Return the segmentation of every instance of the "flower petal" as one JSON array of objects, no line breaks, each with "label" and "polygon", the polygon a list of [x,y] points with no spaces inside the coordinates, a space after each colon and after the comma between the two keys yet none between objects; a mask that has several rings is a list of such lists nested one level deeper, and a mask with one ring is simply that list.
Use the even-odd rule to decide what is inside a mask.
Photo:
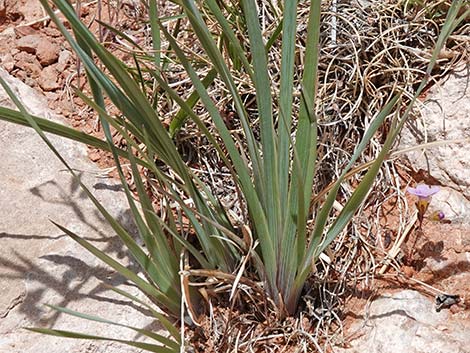
[{"label": "flower petal", "polygon": [[419,197],[420,198],[428,198],[433,195],[440,191],[440,190],[439,186],[433,185],[435,186],[431,186],[424,184],[419,184],[416,188],[408,187],[407,189],[408,193]]}]

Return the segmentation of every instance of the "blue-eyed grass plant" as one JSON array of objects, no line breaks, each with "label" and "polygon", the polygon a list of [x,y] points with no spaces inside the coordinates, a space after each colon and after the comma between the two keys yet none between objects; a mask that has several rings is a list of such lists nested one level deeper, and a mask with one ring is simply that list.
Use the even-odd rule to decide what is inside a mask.
[{"label": "blue-eyed grass plant", "polygon": [[[116,341],[154,352],[176,351],[183,343],[166,315],[190,324],[199,324],[204,295],[190,284],[190,277],[214,277],[231,282],[235,292],[237,283],[249,284],[268,298],[280,319],[296,314],[301,293],[317,259],[346,227],[369,193],[383,162],[387,157],[417,98],[426,86],[440,50],[455,27],[469,13],[459,14],[463,1],[454,1],[450,8],[424,79],[412,96],[405,110],[396,109],[402,102],[402,91],[391,92],[382,110],[375,115],[340,175],[318,207],[311,208],[318,157],[318,123],[315,100],[318,87],[318,74],[321,0],[310,1],[302,69],[295,69],[299,0],[283,1],[280,20],[270,39],[265,38],[261,28],[257,1],[241,0],[239,13],[215,0],[200,2],[193,0],[172,1],[183,9],[180,18],[186,17],[203,52],[208,70],[202,79],[195,64],[160,17],[157,0],[143,2],[148,9],[153,47],[151,59],[138,64],[138,73],[107,50],[81,21],[67,0],[51,0],[70,25],[73,36],[54,12],[47,0],[40,0],[46,11],[65,37],[85,68],[93,97],[75,91],[98,114],[105,133],[105,141],[29,114],[9,90],[20,112],[0,107],[0,118],[33,127],[79,181],[73,170],[50,143],[44,132],[51,132],[111,152],[144,247],[140,246],[128,233],[101,205],[84,185],[80,184],[98,209],[109,222],[146,275],[142,278],[79,236],[59,225],[60,229],[134,284],[166,314],[152,311],[168,330],[171,338],[163,337],[141,329],[130,328],[162,345],[120,340]],[[246,224],[234,222],[208,183],[197,176],[183,159],[173,138],[187,119],[191,120],[211,145],[231,175],[236,189],[234,196],[246,211]],[[331,212],[341,185],[378,130],[387,121],[389,130],[380,152],[338,214]],[[244,137],[243,143],[234,137],[208,88],[217,78],[230,97]],[[158,86],[151,98],[159,94],[180,107],[168,129],[162,122],[162,116],[145,91],[144,74]],[[192,85],[192,93],[185,99],[166,81],[165,69],[171,61],[178,61]],[[232,70],[241,70],[254,87],[258,125],[254,127],[252,113],[248,111]],[[274,91],[270,76],[268,55],[271,45],[282,37],[279,92]],[[140,167],[152,174],[151,184],[164,201],[162,210],[155,210]],[[109,338],[50,329],[34,329],[35,331],[67,337],[98,339]],[[121,164],[122,157],[130,163],[136,194],[131,191]],[[116,324],[96,317],[54,306],[56,310],[90,320]],[[211,129],[194,110],[195,104],[201,104],[210,118]],[[121,149],[114,145],[111,128],[126,140],[127,148]],[[120,111],[119,116],[111,116],[104,102],[110,102]],[[210,29],[208,18],[219,27],[221,42]],[[122,294],[148,307],[146,303],[116,288]],[[301,95],[294,96],[296,85]],[[313,228],[307,227],[314,217]]]}]

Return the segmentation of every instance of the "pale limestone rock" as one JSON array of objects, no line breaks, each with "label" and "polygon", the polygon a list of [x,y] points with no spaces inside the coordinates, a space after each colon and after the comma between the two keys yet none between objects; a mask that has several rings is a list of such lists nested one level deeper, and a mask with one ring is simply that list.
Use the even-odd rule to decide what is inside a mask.
[{"label": "pale limestone rock", "polygon": [[464,67],[453,73],[440,84],[431,89],[422,108],[422,117],[414,121],[410,120],[408,125],[402,131],[400,143],[400,148],[416,146],[422,143],[445,140],[466,140],[459,143],[451,143],[431,148],[409,152],[405,156],[416,169],[422,169],[427,171],[443,185],[442,191],[434,196],[431,205],[431,209],[438,209],[444,211],[446,217],[452,220],[470,223],[470,107],[470,75],[469,68]]},{"label": "pale limestone rock", "polygon": [[356,353],[360,352],[377,353],[395,353],[399,352],[414,353],[466,353],[470,345],[470,337],[468,333],[470,329],[470,324],[451,322],[447,320],[449,314],[445,311],[436,312],[433,302],[414,290],[406,290],[393,294],[383,295],[372,302],[369,309],[365,309],[358,315],[364,319],[358,320],[348,331],[354,334],[354,338],[349,342],[350,348],[336,348],[335,353]]},{"label": "pale limestone rock", "polygon": [[[43,335],[26,331],[23,327],[39,326],[66,329],[127,339],[137,338],[132,332],[107,325],[106,326],[54,312],[43,304],[54,304],[135,326],[159,330],[154,324],[154,320],[122,297],[104,288],[103,281],[135,293],[134,288],[124,285],[124,279],[111,270],[54,226],[49,220],[53,220],[92,241],[97,246],[129,267],[136,267],[111,228],[103,219],[62,165],[32,129],[0,121],[0,148],[2,155],[0,166],[0,179],[2,183],[0,190],[0,353],[59,353],[70,352],[135,353],[141,350],[112,343],[67,339]],[[100,170],[88,160],[85,147],[69,140],[51,136],[52,142],[79,173],[83,182],[90,188],[111,214],[121,220],[124,226],[132,228],[127,205],[123,192],[119,190],[115,181],[100,177]],[[60,120],[48,110],[46,99],[30,88],[0,69],[0,75],[7,80],[15,93],[33,114],[55,120]],[[4,91],[0,89],[0,106],[10,105]]]}]

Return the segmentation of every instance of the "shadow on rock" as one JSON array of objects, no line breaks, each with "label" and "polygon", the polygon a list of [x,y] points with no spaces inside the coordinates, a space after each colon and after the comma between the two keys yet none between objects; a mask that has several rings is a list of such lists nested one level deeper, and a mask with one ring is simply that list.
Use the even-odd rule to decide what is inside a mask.
[{"label": "shadow on rock", "polygon": [[[110,292],[106,285],[115,287],[126,284],[126,279],[114,271],[103,266],[91,266],[79,259],[68,255],[46,255],[39,257],[43,260],[54,264],[52,267],[46,263],[42,266],[35,264],[29,259],[15,252],[16,261],[14,262],[0,258],[0,265],[5,271],[0,276],[1,280],[16,279],[26,279],[28,289],[25,298],[18,307],[19,311],[27,317],[44,325],[54,325],[61,313],[56,312],[51,316],[44,316],[44,309],[43,304],[47,304],[48,298],[54,297],[58,294],[61,299],[54,301],[54,305],[65,307],[70,303],[80,301],[87,298],[102,302],[108,302],[113,304],[130,306],[146,315],[151,316],[150,312],[134,304],[128,300],[123,300],[107,297]],[[135,272],[137,269],[135,265],[129,265],[128,268]],[[53,290],[56,294],[51,294],[49,290]],[[101,281],[96,286],[96,280]]]}]

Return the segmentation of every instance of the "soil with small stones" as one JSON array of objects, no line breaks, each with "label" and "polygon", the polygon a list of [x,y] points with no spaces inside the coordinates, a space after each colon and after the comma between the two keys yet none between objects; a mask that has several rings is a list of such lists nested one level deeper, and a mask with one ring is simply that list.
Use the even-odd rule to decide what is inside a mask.
[{"label": "soil with small stones", "polygon": [[[357,322],[358,308],[365,308],[368,302],[385,294],[392,294],[407,289],[416,290],[436,303],[436,297],[443,293],[458,296],[458,302],[441,310],[448,310],[450,321],[466,323],[470,322],[470,297],[468,293],[470,278],[470,227],[468,223],[453,223],[445,219],[441,221],[431,220],[427,213],[420,228],[418,220],[401,246],[400,251],[394,262],[394,266],[390,266],[384,275],[377,275],[370,286],[366,288],[351,288],[350,297],[345,301],[344,316],[345,337],[349,335],[348,328]],[[393,199],[383,206],[382,229],[380,239],[376,239],[377,247],[381,249],[381,254],[376,257],[376,261],[383,260],[397,238],[399,216]],[[423,182],[422,177],[418,176],[405,175],[408,181]],[[407,196],[410,205],[414,204],[413,196]]]},{"label": "soil with small stones", "polygon": [[[69,125],[79,130],[104,140],[104,133],[95,114],[74,92],[75,87],[79,88],[86,94],[90,94],[84,69],[77,60],[70,47],[52,21],[48,20],[46,14],[38,0],[0,0],[0,65],[12,75],[41,92],[46,96],[50,108],[59,115],[64,117]],[[98,32],[98,26],[94,20],[97,12],[96,1],[83,2],[80,10],[83,22],[92,24],[91,28]],[[114,164],[111,154],[90,147],[89,152],[89,158],[103,168],[111,168]],[[103,22],[109,19],[108,13],[103,12]],[[109,33],[101,29],[104,41]],[[127,19],[121,15],[123,21]]]},{"label": "soil with small stones", "polygon": [[[0,66],[28,85],[43,93],[47,97],[50,108],[66,119],[67,123],[75,128],[103,139],[103,133],[94,113],[73,94],[73,86],[79,87],[87,91],[84,71],[77,62],[71,50],[51,21],[44,20],[45,14],[38,0],[0,0]],[[401,276],[377,277],[370,291],[352,290],[353,295],[346,303],[344,314],[346,331],[353,317],[350,313],[356,313],[374,295],[396,291],[411,287],[432,298],[436,295],[412,279],[418,280],[449,294],[459,295],[461,299],[460,303],[450,307],[450,320],[470,320],[470,299],[468,295],[468,285],[470,281],[470,230],[468,225],[425,221],[420,232],[415,228],[402,248]],[[383,228],[389,230],[387,239],[383,239],[385,252],[389,243],[394,241],[398,218],[393,209],[388,216],[384,217]],[[114,166],[110,154],[90,148],[89,155],[91,160],[106,168]],[[84,6],[82,8],[82,20],[86,23],[92,23],[97,11],[96,6]],[[390,269],[388,273],[397,273]]]}]

